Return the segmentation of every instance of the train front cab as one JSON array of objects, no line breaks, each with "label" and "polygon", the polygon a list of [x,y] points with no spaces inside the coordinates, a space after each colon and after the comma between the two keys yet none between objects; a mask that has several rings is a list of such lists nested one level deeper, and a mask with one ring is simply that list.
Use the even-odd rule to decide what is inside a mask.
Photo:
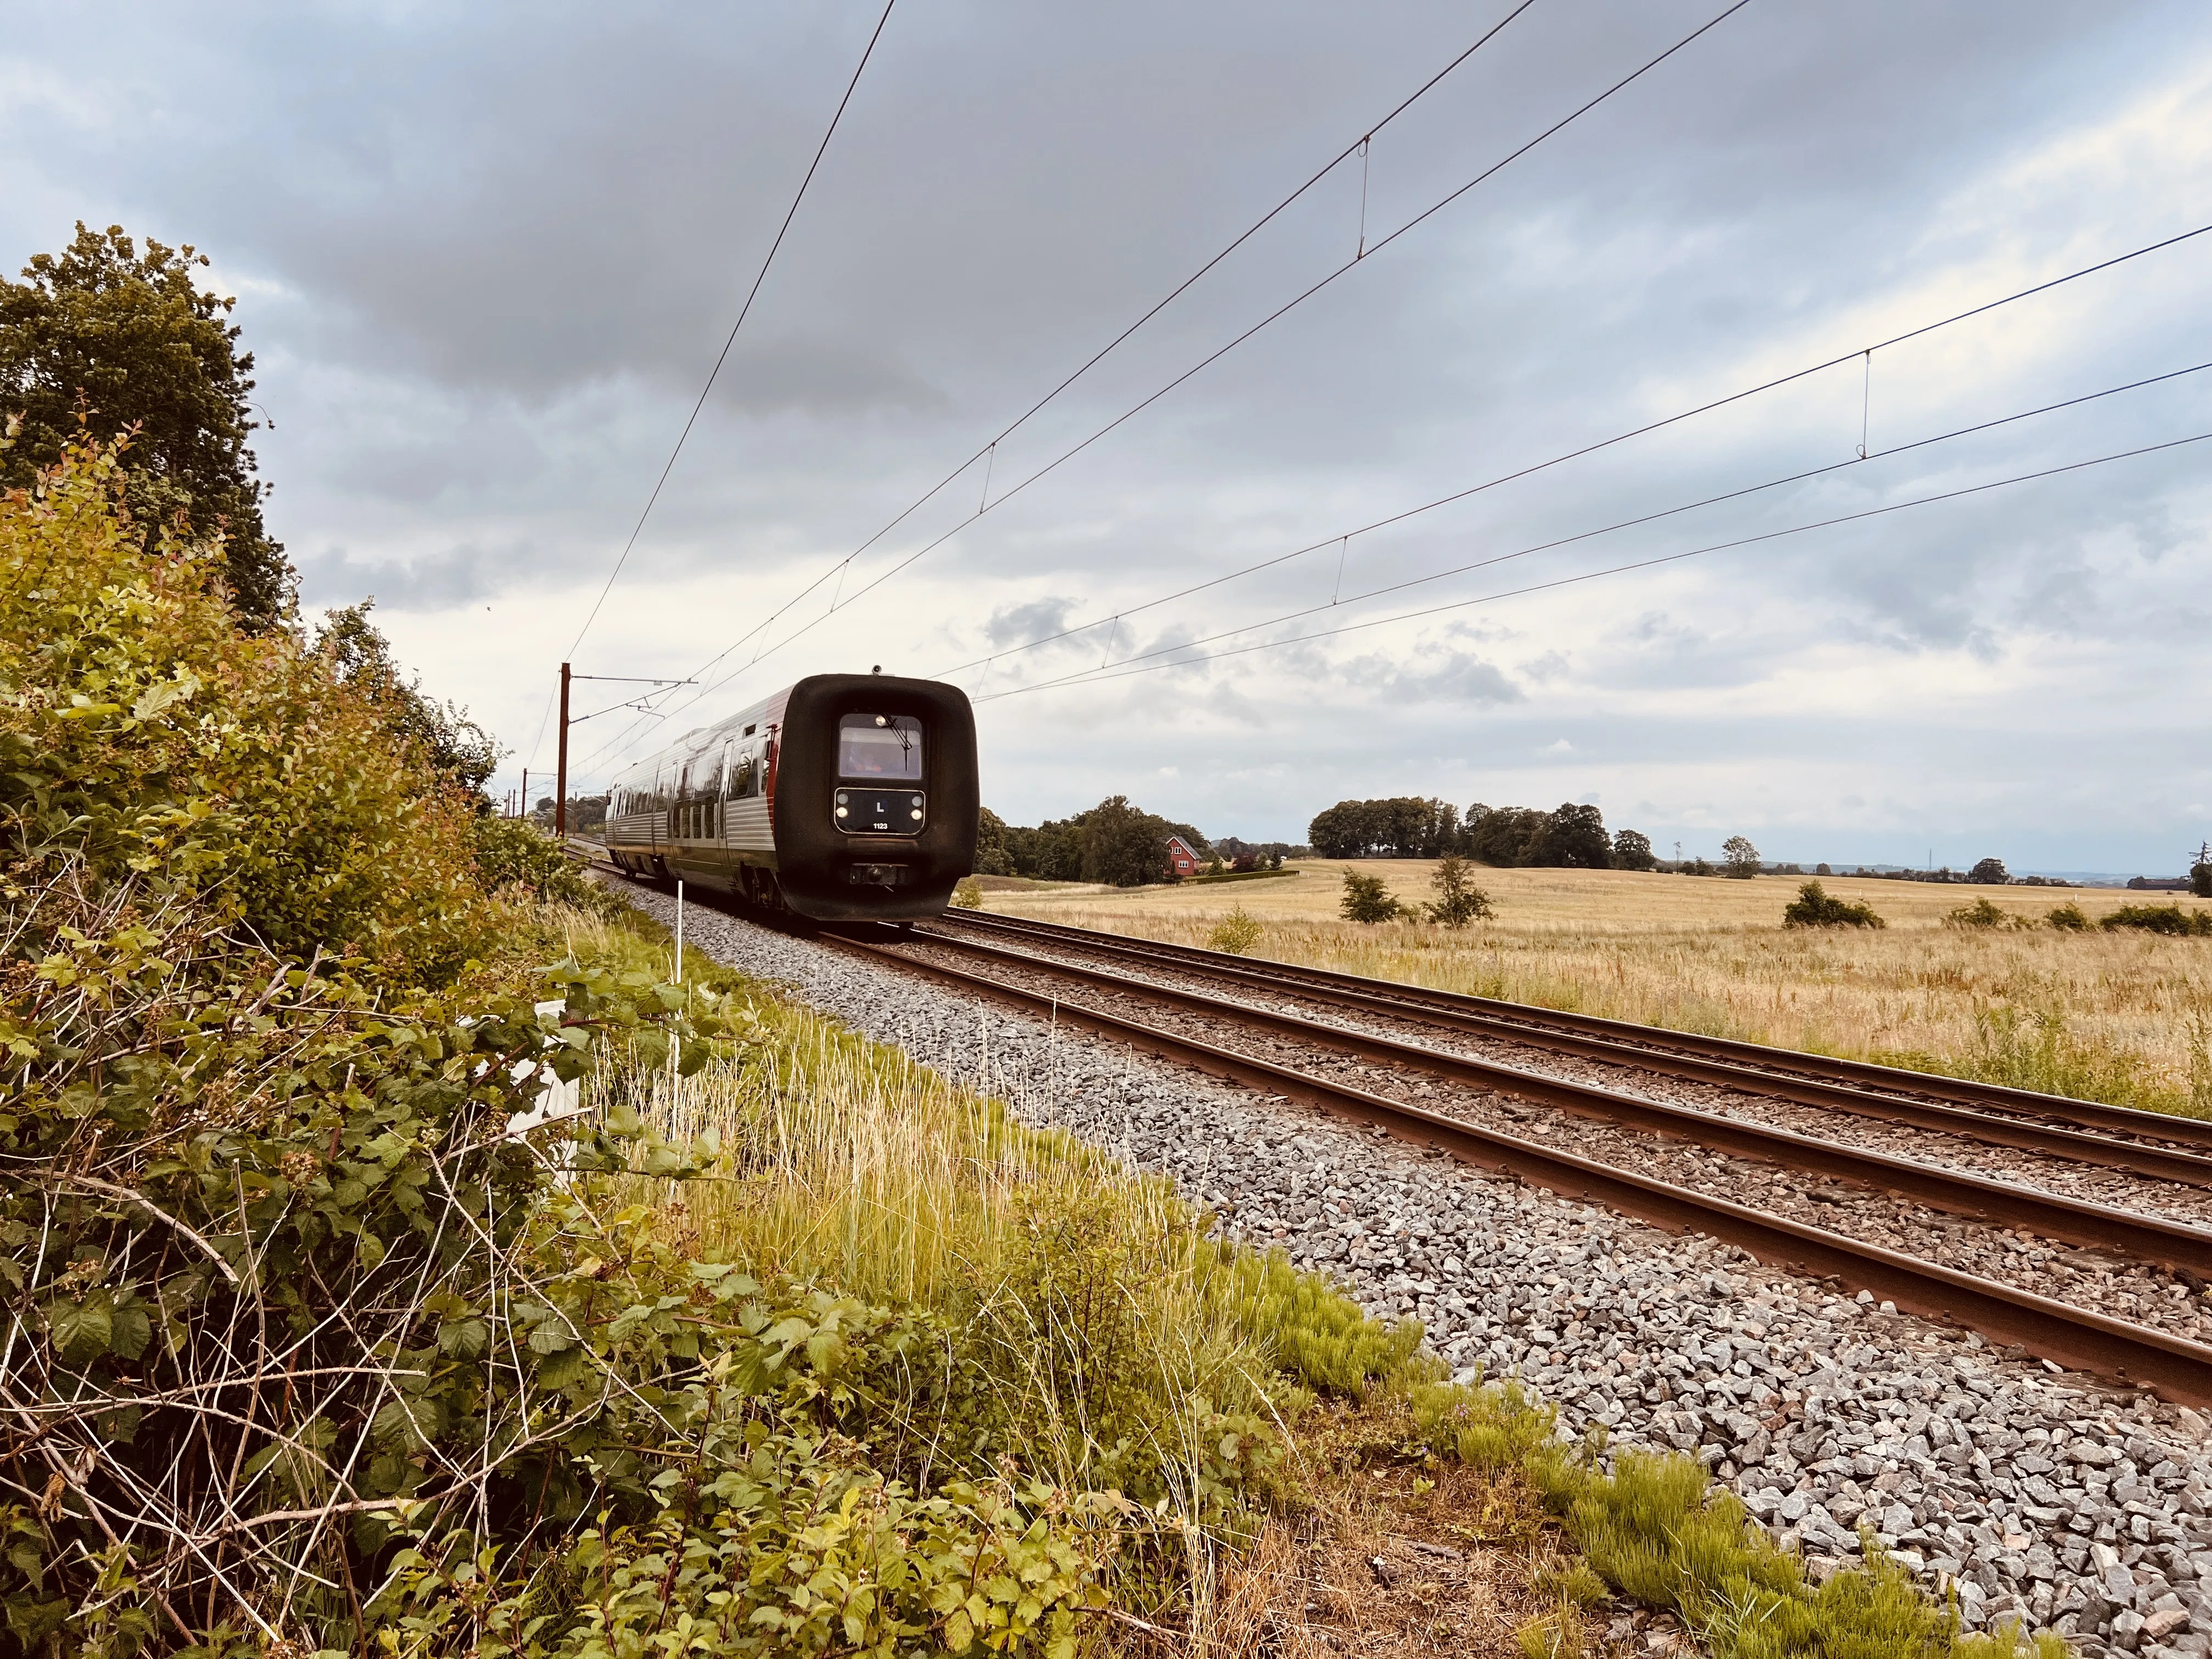
[{"label": "train front cab", "polygon": [[878,675],[823,675],[799,681],[789,692],[771,785],[777,882],[784,904],[800,915],[821,921],[915,919],[942,913],[956,884],[972,869],[980,801],[973,714],[964,693],[942,683]]}]

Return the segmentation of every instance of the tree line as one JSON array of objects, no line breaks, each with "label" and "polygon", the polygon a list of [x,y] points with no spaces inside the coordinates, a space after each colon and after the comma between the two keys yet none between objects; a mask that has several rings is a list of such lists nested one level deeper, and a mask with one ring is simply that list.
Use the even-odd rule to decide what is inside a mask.
[{"label": "tree line", "polygon": [[1488,866],[1650,870],[1656,862],[1649,837],[1632,829],[1609,834],[1596,805],[1565,803],[1551,811],[1473,803],[1463,817],[1455,805],[1435,798],[1401,798],[1340,801],[1315,817],[1308,834],[1315,854],[1328,859],[1468,857]]},{"label": "tree line", "polygon": [[1213,845],[1192,825],[1169,821],[1132,805],[1125,795],[1114,795],[1081,813],[1028,827],[1010,825],[987,807],[980,811],[975,870],[977,874],[1017,876],[1039,879],[1092,882],[1117,886],[1135,886],[1167,879],[1170,871],[1167,842],[1171,835],[1180,835],[1201,858],[1213,856]]}]

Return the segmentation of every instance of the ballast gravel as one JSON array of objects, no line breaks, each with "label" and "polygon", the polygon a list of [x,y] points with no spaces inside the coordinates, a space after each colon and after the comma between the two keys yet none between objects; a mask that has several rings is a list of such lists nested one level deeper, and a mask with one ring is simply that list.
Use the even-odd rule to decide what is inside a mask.
[{"label": "ballast gravel", "polygon": [[[1273,1057],[1319,1076],[1653,1176],[1711,1195],[1742,1201],[1833,1231],[2203,1342],[2212,1343],[2212,1305],[2179,1276],[2154,1266],[1959,1218],[1909,1198],[1748,1158],[1505,1094],[1435,1073],[1424,1060],[1410,1065],[1370,1060],[1295,1035],[1268,1038]],[[1055,975],[1049,957],[983,958],[947,948],[939,935],[923,931],[902,950],[1006,982],[1175,1029],[1232,1050],[1253,1051],[1254,1032],[1237,1019],[1149,1002],[1138,979],[1127,991]],[[1571,1058],[1551,1056],[1544,1066],[1523,1068],[1665,1100],[1665,1089],[1624,1091],[1618,1077]],[[2030,1184],[2059,1161],[1996,1153],[1972,1171]],[[1863,1145],[1855,1120],[1820,1125],[1819,1139]],[[1429,1055],[1474,1046],[1424,1033],[1416,1046]],[[1314,1021],[1319,1030],[1358,1030],[1358,1021]]]},{"label": "ballast gravel", "polygon": [[[686,941],[741,971],[787,983],[804,1001],[953,1077],[1000,1096],[1027,1121],[1060,1127],[1176,1182],[1227,1231],[1332,1277],[1374,1315],[1420,1317],[1434,1347],[1466,1377],[1515,1376],[1555,1405],[1571,1432],[1602,1424],[1611,1443],[1694,1454],[1784,1542],[1802,1547],[1815,1575],[1859,1553],[1863,1526],[1938,1591],[1952,1590],[1970,1627],[2014,1619],[2068,1633],[2085,1656],[2122,1651],[2164,1659],[2212,1655],[2212,1429],[2200,1413],[1989,1349],[1977,1338],[1763,1267],[1745,1253],[1701,1235],[1681,1237],[1431,1152],[1319,1110],[1239,1088],[997,1006],[985,1006],[915,976],[695,903],[685,906]],[[675,921],[671,895],[617,879],[615,890],[665,924]]]}]

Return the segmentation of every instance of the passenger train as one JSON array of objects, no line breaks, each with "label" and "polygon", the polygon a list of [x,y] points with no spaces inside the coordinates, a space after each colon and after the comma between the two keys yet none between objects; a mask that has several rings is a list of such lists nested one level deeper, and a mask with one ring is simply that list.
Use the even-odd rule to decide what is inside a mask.
[{"label": "passenger train", "polygon": [[966,695],[951,684],[876,674],[811,675],[717,725],[697,729],[616,779],[605,830],[610,858],[629,873],[723,890],[758,908],[819,920],[908,920],[940,914],[973,864],[980,805],[974,718]]}]

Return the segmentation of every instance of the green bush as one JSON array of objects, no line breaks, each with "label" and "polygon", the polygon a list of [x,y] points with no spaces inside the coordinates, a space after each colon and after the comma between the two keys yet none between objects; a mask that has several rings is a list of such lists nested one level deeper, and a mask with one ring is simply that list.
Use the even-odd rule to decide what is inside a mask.
[{"label": "green bush", "polygon": [[979,909],[982,903],[982,890],[972,876],[963,879],[956,884],[952,897],[952,907],[967,909]]},{"label": "green bush", "polygon": [[218,587],[222,549],[160,540],[150,557],[116,501],[121,477],[114,450],[81,445],[31,493],[0,500],[0,854],[32,885],[67,866],[99,886],[133,881],[149,905],[182,904],[292,959],[339,954],[395,983],[447,983],[459,971],[484,923],[471,835],[476,804],[427,774],[423,757],[394,734],[379,704],[343,684],[333,665],[285,631],[245,636]]},{"label": "green bush", "polygon": [[2100,927],[2109,930],[2135,929],[2167,936],[2212,936],[2212,912],[2198,909],[2186,911],[2176,902],[2162,906],[2126,904],[2100,918]]},{"label": "green bush", "polygon": [[1955,928],[1970,929],[1990,929],[2005,926],[2011,919],[2008,914],[1985,897],[1981,897],[1966,905],[1955,908],[1946,915],[1946,925]]},{"label": "green bush", "polygon": [[1785,927],[1845,926],[1877,928],[1886,927],[1886,922],[1867,904],[1851,902],[1826,894],[1821,884],[1816,880],[1802,884],[1797,898],[1785,906],[1783,917]]},{"label": "green bush", "polygon": [[2048,926],[2056,930],[2068,932],[2087,932],[2093,925],[2078,903],[2070,902],[2053,908],[2047,913],[2046,920]]},{"label": "green bush", "polygon": [[1262,934],[1261,924],[1238,904],[1208,933],[1207,948],[1233,955],[1242,955],[1250,951]]},{"label": "green bush", "polygon": [[613,900],[567,854],[557,840],[526,820],[484,815],[474,823],[474,849],[480,880],[492,892],[516,888],[538,902],[568,904],[582,909],[605,912]]},{"label": "green bush", "polygon": [[1343,890],[1339,912],[1346,920],[1366,924],[1387,922],[1412,914],[1388,889],[1381,877],[1361,874],[1348,868],[1343,871]]}]

